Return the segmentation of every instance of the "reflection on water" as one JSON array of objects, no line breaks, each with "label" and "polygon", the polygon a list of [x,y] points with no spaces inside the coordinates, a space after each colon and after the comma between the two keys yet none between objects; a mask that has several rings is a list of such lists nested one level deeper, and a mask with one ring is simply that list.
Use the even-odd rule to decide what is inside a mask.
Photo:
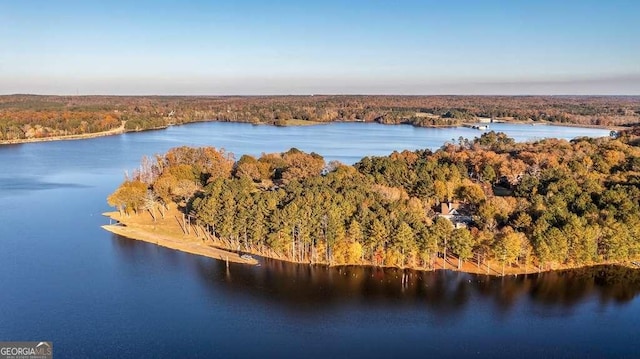
[{"label": "reflection on water", "polygon": [[297,308],[301,303],[313,310],[336,303],[352,301],[367,302],[402,303],[414,302],[423,303],[439,312],[455,311],[462,308],[475,297],[488,298],[502,309],[506,309],[514,302],[526,298],[537,304],[548,306],[572,306],[594,296],[602,303],[623,303],[632,300],[640,291],[640,271],[618,266],[601,266],[567,271],[504,277],[504,278],[445,271],[430,272],[385,268],[355,266],[345,267],[333,267],[292,264],[264,258],[261,267],[232,266],[228,273],[223,262],[200,262],[198,268],[203,280],[218,284],[223,283],[231,290],[247,291],[282,304],[296,304]]},{"label": "reflection on water", "polygon": [[[496,277],[448,271],[434,271],[430,272],[363,266],[331,267],[320,265],[295,264],[260,257],[261,265],[256,267],[230,263],[228,270],[224,262],[191,256],[188,260],[194,267],[200,278],[215,294],[244,295],[267,303],[305,312],[315,312],[349,304],[398,306],[407,305],[419,305],[442,315],[452,314],[479,300],[492,303],[499,312],[507,312],[518,301],[525,300],[544,308],[570,308],[587,300],[596,300],[602,305],[619,304],[631,301],[640,291],[640,271],[618,266],[601,266],[556,272],[502,277]],[[133,258],[153,250],[153,245],[120,238],[116,241],[125,256],[130,254]]]}]

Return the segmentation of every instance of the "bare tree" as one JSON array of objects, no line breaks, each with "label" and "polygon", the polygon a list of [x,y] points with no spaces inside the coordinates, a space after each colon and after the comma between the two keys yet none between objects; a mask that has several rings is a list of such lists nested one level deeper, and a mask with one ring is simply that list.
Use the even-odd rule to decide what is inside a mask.
[{"label": "bare tree", "polygon": [[143,199],[142,209],[147,210],[150,214],[151,215],[154,222],[156,221],[156,212],[155,212],[157,207],[162,207],[159,202],[156,195],[155,194],[152,190],[147,190],[147,191]]}]

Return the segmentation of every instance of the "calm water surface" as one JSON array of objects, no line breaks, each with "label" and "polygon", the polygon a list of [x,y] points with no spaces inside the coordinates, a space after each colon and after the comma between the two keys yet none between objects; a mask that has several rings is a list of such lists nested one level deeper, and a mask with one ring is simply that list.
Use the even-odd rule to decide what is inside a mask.
[{"label": "calm water surface", "polygon": [[[400,355],[450,357],[635,357],[639,356],[640,278],[638,271],[610,268],[505,278],[492,278],[448,272],[407,272],[409,283],[403,288],[398,269],[308,267],[265,260],[260,268],[232,265],[229,270],[220,262],[118,237],[101,229],[106,196],[121,182],[124,171],[135,169],[142,156],[163,152],[178,145],[209,145],[224,148],[237,154],[283,151],[293,147],[322,154],[327,159],[352,163],[365,155],[385,155],[394,150],[440,147],[447,140],[480,135],[479,131],[468,129],[428,129],[370,124],[334,124],[325,126],[280,128],[223,123],[203,123],[155,131],[81,141],[43,143],[0,147],[0,340],[53,340],[56,358],[109,357],[396,357]],[[506,132],[520,141],[548,137],[607,136],[607,130],[494,124],[492,129]]]}]

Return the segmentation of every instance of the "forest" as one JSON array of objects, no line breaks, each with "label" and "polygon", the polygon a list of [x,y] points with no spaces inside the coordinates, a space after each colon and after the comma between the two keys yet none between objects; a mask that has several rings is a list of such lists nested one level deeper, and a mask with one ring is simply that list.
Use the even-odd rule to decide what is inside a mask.
[{"label": "forest", "polygon": [[[435,152],[428,150],[394,152],[387,156],[365,157],[352,166],[333,161],[327,164],[321,155],[292,149],[283,153],[264,154],[258,158],[246,154],[238,159],[221,149],[177,147],[165,154],[143,159],[141,166],[108,197],[108,203],[125,215],[163,215],[169,206],[177,206],[193,226],[206,234],[204,238],[216,246],[294,262],[336,265],[352,264],[433,269],[439,263],[460,268],[466,263],[504,273],[505,267],[540,271],[608,263],[632,263],[640,258],[640,151],[637,134],[629,130],[616,138],[579,138],[571,141],[548,139],[535,142],[519,143],[501,133],[489,132],[472,140],[461,139],[456,143],[448,143]],[[442,211],[454,207],[455,212]]]},{"label": "forest", "polygon": [[341,121],[376,122],[386,124],[407,124],[424,127],[457,126],[466,122],[474,122],[480,117],[504,121],[541,121],[556,123],[601,126],[635,125],[640,123],[640,98],[631,96],[609,97],[540,96],[290,96],[251,97],[157,96],[138,97],[128,96],[57,96],[9,95],[0,97],[0,141],[13,141],[23,139],[35,139],[69,135],[80,135],[113,130],[124,124],[126,131],[136,131],[164,128],[168,126],[203,121],[226,121],[285,126],[294,121],[298,123],[319,123]]}]

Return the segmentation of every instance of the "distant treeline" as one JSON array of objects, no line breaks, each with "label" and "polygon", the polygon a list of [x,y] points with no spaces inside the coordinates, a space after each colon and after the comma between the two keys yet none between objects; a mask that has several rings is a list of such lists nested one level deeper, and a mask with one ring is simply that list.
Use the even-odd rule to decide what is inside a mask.
[{"label": "distant treeline", "polygon": [[288,120],[321,122],[350,121],[377,122],[387,124],[410,124],[416,126],[453,126],[482,117],[516,120],[548,121],[559,123],[608,126],[640,123],[640,97],[509,97],[487,96],[285,96],[263,97],[177,97],[57,96],[13,95],[0,97],[0,140],[9,140],[83,134],[104,131],[116,128],[126,121],[126,130],[135,131],[201,121],[228,121],[261,124],[286,125]]},{"label": "distant treeline", "polygon": [[[331,162],[327,164],[320,155],[292,149],[284,153],[262,155],[259,159],[246,155],[235,161],[232,155],[212,148],[174,148],[164,155],[144,159],[140,169],[108,198],[108,202],[124,213],[146,211],[160,214],[168,204],[176,203],[198,227],[220,246],[298,262],[341,264],[368,264],[403,267],[432,268],[439,258],[455,256],[460,264],[471,260],[479,266],[533,266],[544,269],[605,263],[622,263],[640,258],[640,148],[630,144],[635,140],[627,135],[616,138],[583,138],[571,141],[550,139],[532,143],[516,143],[504,134],[489,132],[472,141],[462,140],[456,144],[447,144],[434,153],[428,150],[395,152],[388,156],[364,158],[352,166]],[[458,203],[460,212],[452,221],[440,215],[441,203]]]}]

